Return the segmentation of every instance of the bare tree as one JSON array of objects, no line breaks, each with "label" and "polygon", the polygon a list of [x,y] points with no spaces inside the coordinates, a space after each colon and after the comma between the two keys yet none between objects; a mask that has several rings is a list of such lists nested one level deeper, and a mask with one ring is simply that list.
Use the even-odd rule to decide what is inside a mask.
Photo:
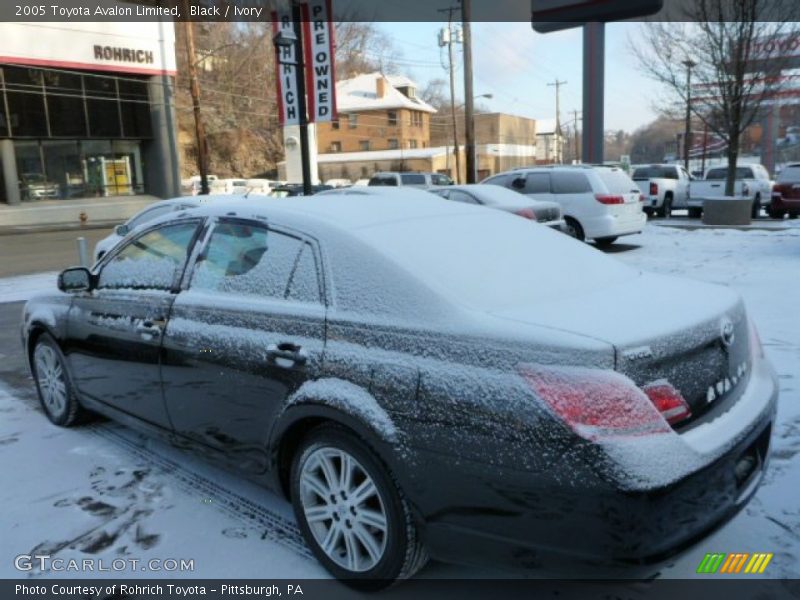
[{"label": "bare tree", "polygon": [[797,33],[797,24],[791,21],[794,9],[781,0],[694,0],[683,16],[684,22],[670,22],[646,23],[640,40],[631,43],[631,49],[644,73],[668,89],[667,103],[674,108],[687,108],[727,144],[728,171],[725,189],[725,195],[733,195],[736,169],[742,134],[758,117],[765,102],[779,92],[781,87],[781,72],[789,63],[782,57],[781,44]]}]

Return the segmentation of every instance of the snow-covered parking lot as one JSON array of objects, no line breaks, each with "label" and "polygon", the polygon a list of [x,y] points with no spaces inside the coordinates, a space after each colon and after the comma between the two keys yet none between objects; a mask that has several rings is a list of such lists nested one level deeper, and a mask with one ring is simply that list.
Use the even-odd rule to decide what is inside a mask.
[{"label": "snow-covered parking lot", "polygon": [[[307,578],[328,577],[303,543],[289,504],[248,482],[205,463],[198,458],[114,423],[102,422],[71,430],[52,426],[40,412],[31,384],[24,387],[17,375],[0,382],[0,462],[4,484],[1,488],[3,545],[0,554],[0,577],[84,577],[92,573],[15,570],[14,557],[21,554],[48,554],[55,558],[102,559],[107,566],[114,559],[137,559],[139,563],[118,573],[124,577],[265,578]],[[779,375],[781,392],[770,469],[760,491],[744,512],[707,540],[660,570],[661,577],[686,578],[695,576],[695,569],[706,552],[774,552],[774,557],[764,576],[796,579],[800,574],[800,284],[800,221],[785,221],[782,229],[745,231],[713,229],[689,230],[650,224],[643,234],[622,239],[612,251],[616,258],[644,270],[680,275],[728,286],[741,293],[756,324],[768,356]],[[0,281],[0,303],[20,301],[44,286],[55,285],[53,274]],[[540,571],[513,573],[431,564],[420,575],[426,577],[554,576]],[[170,559],[193,561],[191,573],[142,570],[151,558],[161,562]],[[20,352],[18,348],[1,348],[0,353]],[[106,571],[96,576],[115,576]]]}]

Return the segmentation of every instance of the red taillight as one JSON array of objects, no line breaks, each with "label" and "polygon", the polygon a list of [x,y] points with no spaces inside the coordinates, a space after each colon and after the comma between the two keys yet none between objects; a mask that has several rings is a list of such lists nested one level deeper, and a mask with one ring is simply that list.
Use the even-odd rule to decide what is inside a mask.
[{"label": "red taillight", "polygon": [[645,202],[646,200],[645,196],[642,194],[640,194],[639,198],[639,202]]},{"label": "red taillight", "polygon": [[624,200],[623,196],[619,195],[601,194],[595,194],[596,200],[601,203],[607,205],[611,205],[624,204]]},{"label": "red taillight", "polygon": [[515,212],[515,214],[524,218],[532,220],[536,220],[536,216],[534,211],[530,208],[521,209]]},{"label": "red taillight", "polygon": [[629,437],[671,432],[671,428],[642,390],[638,389],[630,379],[614,371],[579,367],[557,367],[533,365],[519,365],[519,372],[529,386],[575,433],[588,440],[625,436]]},{"label": "red taillight", "polygon": [[661,381],[648,384],[642,388],[644,392],[656,408],[671,426],[691,416],[691,410],[688,404],[679,391],[666,381]]},{"label": "red taillight", "polygon": [[650,182],[649,188],[649,192],[651,196],[655,196],[658,195],[658,184],[655,182]]}]

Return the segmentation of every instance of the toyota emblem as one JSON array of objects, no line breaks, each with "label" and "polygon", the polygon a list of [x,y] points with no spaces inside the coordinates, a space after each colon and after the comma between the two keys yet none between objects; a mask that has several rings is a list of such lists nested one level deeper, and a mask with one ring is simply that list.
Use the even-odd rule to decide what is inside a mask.
[{"label": "toyota emblem", "polygon": [[726,318],[721,321],[721,340],[724,346],[729,347],[733,344],[735,338],[735,334],[733,322],[729,319]]}]

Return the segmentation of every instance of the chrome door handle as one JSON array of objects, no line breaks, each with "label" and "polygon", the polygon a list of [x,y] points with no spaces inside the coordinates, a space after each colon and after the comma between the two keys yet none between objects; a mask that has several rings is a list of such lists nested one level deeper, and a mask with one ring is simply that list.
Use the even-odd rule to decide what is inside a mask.
[{"label": "chrome door handle", "polygon": [[300,346],[288,342],[268,345],[267,350],[268,359],[272,362],[277,362],[276,359],[280,359],[291,362],[297,365],[302,365],[306,363],[308,358],[307,352]]}]

